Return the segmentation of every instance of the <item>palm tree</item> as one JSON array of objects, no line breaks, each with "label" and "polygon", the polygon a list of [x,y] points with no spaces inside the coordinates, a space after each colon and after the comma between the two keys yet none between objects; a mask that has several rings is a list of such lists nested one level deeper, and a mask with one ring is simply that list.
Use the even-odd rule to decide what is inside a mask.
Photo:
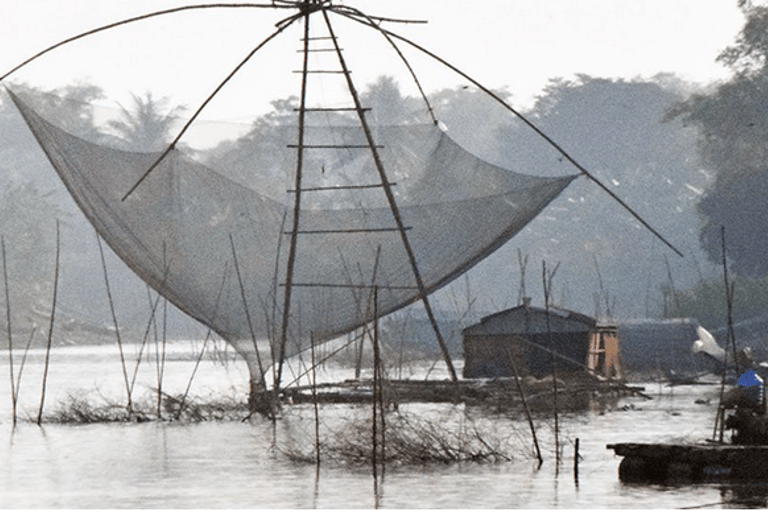
[{"label": "palm tree", "polygon": [[185,106],[168,107],[169,99],[165,97],[155,101],[151,92],[145,92],[143,96],[132,94],[133,100],[133,108],[129,109],[120,104],[121,114],[119,119],[109,121],[108,125],[114,131],[125,149],[137,151],[154,151],[163,149],[170,139],[171,128],[176,121],[176,117],[185,110]]}]

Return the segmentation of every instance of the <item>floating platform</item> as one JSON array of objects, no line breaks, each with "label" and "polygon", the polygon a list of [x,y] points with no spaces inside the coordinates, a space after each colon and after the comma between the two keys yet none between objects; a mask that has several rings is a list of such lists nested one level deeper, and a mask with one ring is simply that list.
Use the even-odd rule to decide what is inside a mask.
[{"label": "floating platform", "polygon": [[619,466],[619,478],[622,482],[651,483],[680,483],[738,481],[757,481],[768,482],[768,445],[696,444],[663,444],[622,443],[607,445],[605,448],[614,450],[615,454],[624,457]]},{"label": "floating platform", "polygon": [[[520,392],[514,379],[499,378],[495,379],[465,379],[454,382],[447,380],[387,380],[383,382],[382,388],[385,401],[392,403],[463,403],[469,405],[507,407],[522,405]],[[350,380],[339,383],[318,384],[313,390],[311,386],[291,387],[281,391],[282,400],[293,404],[317,402],[322,403],[371,403],[373,395],[373,382],[369,380]],[[645,388],[627,385],[618,381],[603,381],[593,380],[589,382],[582,381],[575,383],[559,383],[558,388],[558,407],[562,409],[579,408],[592,399],[603,397],[648,396],[642,393]],[[533,409],[550,409],[553,402],[553,386],[551,381],[541,380],[533,384],[527,383],[523,388],[527,403]]]}]

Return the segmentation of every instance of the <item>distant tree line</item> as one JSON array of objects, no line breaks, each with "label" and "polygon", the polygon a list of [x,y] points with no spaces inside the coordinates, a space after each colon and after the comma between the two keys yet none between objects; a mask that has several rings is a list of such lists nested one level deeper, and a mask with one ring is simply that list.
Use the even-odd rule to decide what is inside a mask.
[{"label": "distant tree line", "polygon": [[[696,94],[677,104],[667,113],[666,120],[679,119],[698,130],[698,153],[703,166],[714,174],[714,181],[697,205],[704,224],[700,232],[701,246],[712,261],[719,262],[723,259],[723,227],[728,265],[739,277],[735,284],[735,312],[737,319],[765,313],[768,302],[768,256],[768,127],[768,7],[754,5],[750,2],[741,2],[746,21],[734,44],[719,54],[718,61],[733,70],[733,78],[706,93]],[[724,281],[720,279],[707,283],[701,283],[684,298],[694,308],[701,309],[708,301],[724,317],[725,292]]]},{"label": "distant tree line", "polygon": [[[485,309],[501,307],[518,294],[517,255],[519,249],[540,261],[563,262],[552,298],[561,305],[590,314],[593,303],[602,315],[628,309],[635,316],[692,316],[708,326],[723,324],[724,298],[716,268],[721,259],[720,228],[725,225],[729,261],[734,274],[740,316],[757,315],[768,301],[762,291],[768,270],[768,258],[762,257],[768,234],[768,94],[768,8],[743,5],[746,23],[734,46],[725,49],[718,59],[734,71],[733,79],[710,90],[695,92],[672,75],[660,75],[651,80],[611,80],[581,75],[572,80],[553,79],[526,115],[631,205],[687,255],[682,264],[598,188],[583,180],[575,181],[558,200],[512,241],[472,272],[473,291],[486,296]],[[51,190],[61,189],[9,100],[0,102],[0,231],[8,246],[13,299],[18,310],[49,299],[57,218],[81,236],[93,236],[91,228]],[[574,173],[561,156],[475,88],[459,87],[435,92],[428,97],[436,115],[456,141],[493,163],[527,174],[558,175]],[[107,126],[97,126],[90,104],[104,95],[96,85],[78,84],[44,94],[37,106],[65,128],[128,149],[158,150],[173,137],[175,118],[185,110],[149,93],[134,98]],[[255,120],[244,137],[222,143],[199,156],[215,167],[227,167],[247,180],[254,168],[272,170],[281,131],[295,123],[296,97],[290,95],[272,102],[272,110]],[[384,75],[363,90],[363,99],[375,124],[431,122],[422,99],[403,95],[396,79]],[[94,290],[104,287],[99,272],[81,270],[84,305],[93,303]],[[94,245],[73,244],[75,265],[99,265]],[[78,102],[82,107],[61,118],[60,101]],[[510,93],[500,89],[498,95],[512,102]],[[339,113],[331,122],[350,122]],[[267,174],[261,177],[267,182],[278,178]],[[285,190],[284,181],[272,186]]]}]

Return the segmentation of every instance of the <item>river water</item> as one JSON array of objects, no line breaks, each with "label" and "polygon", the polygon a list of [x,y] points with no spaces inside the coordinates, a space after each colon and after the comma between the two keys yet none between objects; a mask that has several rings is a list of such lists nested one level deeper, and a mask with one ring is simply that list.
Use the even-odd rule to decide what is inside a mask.
[{"label": "river water", "polygon": [[[527,422],[508,413],[459,405],[413,404],[402,406],[400,412],[446,425],[470,423],[490,438],[506,440],[514,458],[512,462],[387,465],[374,481],[371,466],[322,459],[318,470],[314,463],[297,462],[287,455],[292,442],[312,447],[313,413],[311,406],[290,406],[276,423],[260,418],[243,421],[97,423],[87,424],[35,423],[42,389],[43,359],[41,351],[31,352],[24,367],[18,407],[20,422],[13,428],[7,353],[0,365],[0,431],[0,508],[603,508],[766,507],[768,486],[731,486],[719,484],[671,486],[626,485],[619,482],[617,470],[620,459],[605,447],[612,442],[698,440],[711,436],[718,391],[717,385],[667,386],[656,383],[644,384],[651,401],[640,397],[623,398],[596,405],[587,411],[560,416],[562,461],[556,464],[552,418],[538,416],[535,422],[545,461],[540,468],[533,458]],[[74,396],[97,402],[125,400],[124,378],[115,347],[72,347],[55,349],[51,355],[44,409],[46,418]],[[245,399],[247,372],[239,362],[222,363],[204,359],[195,373],[189,395],[198,399]],[[175,343],[167,353],[162,386],[168,393],[183,393],[193,373],[199,343]],[[327,434],[370,413],[362,406],[326,405],[320,409],[320,430]],[[135,396],[157,386],[157,368],[152,357],[139,368]],[[321,378],[340,378],[346,370],[327,368]],[[574,473],[574,440],[579,439],[578,477]],[[18,376],[19,356],[14,367]]]}]

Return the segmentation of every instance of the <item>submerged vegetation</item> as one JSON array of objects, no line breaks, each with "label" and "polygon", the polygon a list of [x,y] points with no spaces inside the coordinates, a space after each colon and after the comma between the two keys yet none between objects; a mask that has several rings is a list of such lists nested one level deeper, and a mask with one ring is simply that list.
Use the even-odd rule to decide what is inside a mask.
[{"label": "submerged vegetation", "polygon": [[68,424],[163,421],[196,422],[206,421],[241,420],[248,418],[250,414],[247,405],[227,396],[207,397],[185,397],[181,395],[176,396],[163,393],[161,397],[161,406],[158,410],[157,390],[154,391],[141,400],[133,401],[130,407],[107,398],[97,391],[70,393],[66,399],[57,404],[53,411],[42,418],[45,423]]},{"label": "submerged vegetation", "polygon": [[[311,409],[298,405],[283,408],[274,423],[275,451],[295,463],[316,463],[320,460],[334,464],[351,465],[371,464],[375,457],[378,464],[412,465],[457,463],[461,462],[494,463],[535,458],[529,433],[518,430],[505,414],[492,414],[485,408],[472,408],[473,413],[461,405],[444,404],[436,408],[432,407],[424,414],[412,411],[392,410],[376,420],[376,430],[370,412],[370,405],[331,404],[323,407],[322,429],[312,433],[313,416],[306,413]],[[141,399],[133,401],[131,408],[107,397],[98,390],[85,390],[71,393],[42,418],[45,424],[84,425],[98,423],[121,423],[174,422],[189,424],[211,421],[247,421],[254,418],[246,403],[225,396],[187,397],[163,394],[159,411],[157,407],[157,390],[150,390]],[[31,417],[27,421],[34,423],[35,419]]]},{"label": "submerged vegetation", "polygon": [[483,408],[468,408],[463,405],[444,404],[416,405],[392,410],[374,419],[369,405],[334,405],[323,406],[321,428],[312,433],[313,415],[308,413],[311,409],[295,406],[283,416],[280,431],[283,440],[276,448],[278,453],[297,463],[314,464],[326,463],[357,466],[376,465],[415,465],[465,463],[501,463],[516,460],[530,460],[536,458],[530,436],[519,421],[523,416],[511,420],[506,414],[491,414]]},{"label": "submerged vegetation", "polygon": [[[522,452],[516,438],[503,437],[490,425],[483,425],[468,418],[459,423],[446,425],[441,420],[433,420],[402,412],[397,412],[387,416],[384,433],[379,435],[378,443],[381,447],[379,462],[409,465],[462,462],[502,462],[512,460]],[[372,440],[372,422],[370,418],[362,419],[357,418],[322,440],[320,446],[322,457],[333,462],[362,465],[371,463],[374,455]],[[315,453],[303,453],[297,446],[282,452],[292,460],[303,462],[315,462]]]}]

